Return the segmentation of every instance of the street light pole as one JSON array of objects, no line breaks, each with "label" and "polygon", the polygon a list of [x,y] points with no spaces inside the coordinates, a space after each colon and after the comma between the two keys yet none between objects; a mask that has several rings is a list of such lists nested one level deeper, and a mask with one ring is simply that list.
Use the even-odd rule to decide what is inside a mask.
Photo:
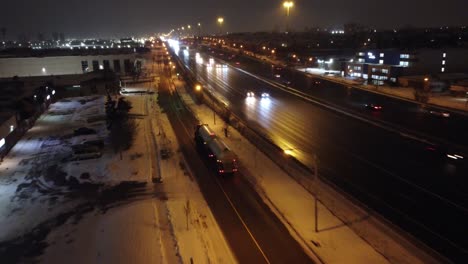
[{"label": "street light pole", "polygon": [[315,219],[315,232],[318,232],[318,193],[319,187],[318,166],[318,159],[316,154],[314,154],[314,174],[316,181],[316,187],[314,203]]},{"label": "street light pole", "polygon": [[[318,223],[318,203],[319,179],[318,170],[319,172],[318,163],[318,158],[316,154],[314,154],[313,157],[313,162],[314,172],[313,179],[315,179],[316,183],[316,185],[315,190],[313,195],[314,197],[314,208],[315,228],[315,232],[319,232]],[[284,152],[287,156],[293,156],[293,150],[295,149],[285,149]]]},{"label": "street light pole", "polygon": [[286,22],[286,32],[290,31],[289,30],[289,23],[290,7],[291,9],[294,5],[294,2],[290,1],[287,1],[283,2],[283,7],[286,8],[286,17],[287,15]]},{"label": "street light pole", "polygon": [[222,26],[224,22],[224,18],[223,17],[219,17],[217,20],[218,23],[220,28],[219,31],[219,35],[222,35]]}]

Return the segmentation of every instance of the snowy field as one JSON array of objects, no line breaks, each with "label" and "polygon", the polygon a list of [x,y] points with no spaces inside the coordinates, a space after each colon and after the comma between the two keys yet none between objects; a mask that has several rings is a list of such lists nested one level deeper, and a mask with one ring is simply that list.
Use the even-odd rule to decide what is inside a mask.
[{"label": "snowy field", "polygon": [[[136,140],[130,149],[123,152],[122,159],[112,151],[109,145],[105,118],[104,97],[71,98],[54,103],[50,107],[9,153],[0,166],[0,255],[1,263],[22,263],[26,262],[53,263],[182,263],[236,263],[234,257],[189,171],[184,165],[183,157],[178,151],[176,140],[168,121],[155,103],[157,95],[126,95],[126,99],[132,103],[130,114],[137,124]],[[104,140],[104,147],[99,158],[73,161],[69,159],[73,151],[71,146],[91,140]],[[156,155],[156,143],[171,149],[170,159],[160,160]],[[75,136],[74,130],[83,127],[94,129],[96,134]],[[152,183],[155,171],[160,171],[163,183]]]}]

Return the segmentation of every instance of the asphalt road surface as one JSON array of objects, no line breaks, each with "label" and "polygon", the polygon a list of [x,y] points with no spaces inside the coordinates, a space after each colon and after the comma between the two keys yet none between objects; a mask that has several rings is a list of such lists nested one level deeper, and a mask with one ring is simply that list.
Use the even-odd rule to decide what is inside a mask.
[{"label": "asphalt road surface", "polygon": [[[331,181],[404,229],[448,257],[457,260],[468,258],[468,230],[466,226],[468,219],[468,167],[465,161],[446,159],[445,154],[437,151],[429,151],[426,144],[408,137],[359,120],[351,116],[339,113],[309,101],[307,97],[301,98],[284,91],[281,86],[266,82],[230,67],[222,67],[217,61],[211,66],[206,65],[209,58],[206,54],[200,54],[204,61],[203,65],[195,62],[194,55],[179,53],[182,59],[208,89],[214,90],[215,94],[228,102],[228,106],[233,112],[269,138],[281,148],[291,150],[294,156],[308,165],[312,165],[312,154],[316,153],[319,158],[321,176]],[[371,116],[370,120],[381,118],[383,112],[365,113]],[[270,99],[261,99],[260,95],[264,92],[270,93]],[[255,92],[255,98],[245,98],[248,91]],[[454,129],[449,126],[440,130]]]},{"label": "asphalt road surface", "polygon": [[198,123],[183,105],[177,95],[169,90],[168,78],[162,78],[162,86],[159,95],[159,103],[168,115],[185,157],[191,157],[187,161],[198,182],[200,187],[230,246],[240,263],[312,263],[311,259],[307,256],[301,247],[291,236],[288,231],[240,174],[230,177],[219,177],[213,172],[197,152],[193,141],[194,129]]}]

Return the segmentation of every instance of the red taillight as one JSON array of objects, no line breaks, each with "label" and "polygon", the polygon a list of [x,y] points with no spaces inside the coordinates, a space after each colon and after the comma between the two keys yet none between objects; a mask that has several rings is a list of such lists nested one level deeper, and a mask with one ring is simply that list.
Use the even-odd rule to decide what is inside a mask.
[{"label": "red taillight", "polygon": [[215,156],[212,154],[207,155],[210,157],[211,157]]},{"label": "red taillight", "polygon": [[219,173],[224,173],[224,170],[219,170]]},{"label": "red taillight", "polygon": [[237,169],[233,169],[233,172],[237,172]]}]

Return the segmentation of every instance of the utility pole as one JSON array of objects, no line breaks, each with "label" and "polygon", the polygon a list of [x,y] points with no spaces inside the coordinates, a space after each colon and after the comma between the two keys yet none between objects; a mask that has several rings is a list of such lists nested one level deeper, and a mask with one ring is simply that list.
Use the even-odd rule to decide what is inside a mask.
[{"label": "utility pole", "polygon": [[318,194],[319,186],[318,167],[318,159],[316,154],[314,154],[314,177],[316,181],[316,187],[314,203],[315,219],[315,232],[318,232]]}]

